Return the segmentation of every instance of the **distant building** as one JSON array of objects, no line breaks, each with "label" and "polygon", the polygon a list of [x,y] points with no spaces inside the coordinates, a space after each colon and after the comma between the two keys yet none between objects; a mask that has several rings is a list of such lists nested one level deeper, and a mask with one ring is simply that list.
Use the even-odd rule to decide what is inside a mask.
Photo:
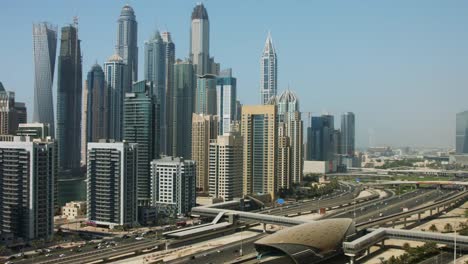
[{"label": "distant building", "polygon": [[50,137],[49,125],[48,124],[36,123],[26,123],[24,124],[20,124],[18,129],[16,133],[17,136],[27,136],[38,139]]},{"label": "distant building", "polygon": [[151,204],[159,208],[160,211],[169,216],[184,215],[191,211],[191,208],[196,205],[196,163],[191,160],[185,160],[181,158],[167,157],[162,157],[161,159],[151,161],[151,173],[152,177],[151,184]]},{"label": "distant building", "polygon": [[87,209],[86,208],[87,202],[85,201],[73,201],[66,203],[62,208],[62,217],[67,218],[65,219],[71,220],[81,218],[85,218],[87,213]]},{"label": "distant building", "polygon": [[216,75],[210,74],[201,75],[197,76],[196,80],[197,82],[195,96],[195,113],[202,114],[215,115],[217,110],[216,107],[217,106],[216,101]]},{"label": "distant building", "polygon": [[231,69],[227,69],[229,70],[224,71],[221,76],[217,78],[217,85],[216,89],[217,99],[217,110],[216,112],[219,117],[219,134],[230,133],[231,131],[231,125],[233,121],[237,120],[237,104],[236,106],[237,101],[236,78],[233,79]]},{"label": "distant building", "polygon": [[104,68],[105,84],[107,85],[107,89],[109,93],[109,114],[108,118],[109,136],[110,139],[114,139],[117,141],[121,141],[123,132],[123,109],[124,93],[129,89],[125,86],[127,82],[125,73],[127,68],[127,66],[119,55],[113,54],[104,64]]},{"label": "distant building", "polygon": [[13,141],[8,142],[6,141],[0,142],[0,208],[1,212],[0,219],[0,233],[3,238],[22,238],[26,240],[43,239],[49,239],[53,236],[54,228],[53,218],[54,214],[57,196],[56,188],[57,170],[57,158],[56,145],[51,139],[38,139],[32,140],[28,137],[22,137],[16,136]]},{"label": "distant building", "polygon": [[216,139],[218,135],[218,124],[219,120],[218,116],[199,114],[193,114],[192,121],[192,153],[191,158],[196,162],[197,166],[197,182],[196,180],[197,191],[205,193],[208,193],[208,189],[209,167],[209,157],[210,141]]},{"label": "distant building", "polygon": [[350,112],[347,112],[341,115],[341,129],[340,150],[340,154],[351,156],[354,156],[355,148],[355,117],[354,113]]},{"label": "distant building", "polygon": [[15,93],[6,91],[0,81],[0,135],[13,135],[16,133],[19,124],[26,122],[27,117],[26,108],[24,103],[15,102]]},{"label": "distant building", "polygon": [[173,113],[172,115],[173,107],[174,81],[174,75],[175,53],[175,45],[172,41],[170,32],[161,32],[161,35],[164,43],[165,55],[165,90],[165,113],[166,117],[165,126],[166,131],[165,132],[165,143],[161,142],[161,152],[171,157],[172,153],[173,131],[172,132],[173,126],[172,124],[173,120]]},{"label": "distant building", "polygon": [[276,53],[270,33],[268,34],[262,54],[260,61],[260,72],[261,70],[260,78],[260,82],[261,104],[267,104],[271,97],[277,95],[277,57]]},{"label": "distant building", "polygon": [[466,112],[457,113],[456,118],[456,153],[462,154],[464,153],[468,153],[468,111],[464,111]]},{"label": "distant building", "polygon": [[128,142],[134,143],[138,143],[138,164],[137,168],[138,182],[138,195],[139,205],[148,205],[150,200],[150,162],[159,157],[159,148],[158,113],[159,107],[153,92],[154,87],[152,82],[142,81],[134,83],[134,84],[131,92],[125,94],[124,107],[124,120],[123,139]]},{"label": "distant building", "polygon": [[125,76],[124,80],[126,81],[124,93],[131,91],[133,83],[134,82],[138,81],[138,67],[137,24],[135,13],[132,7],[126,4],[122,9],[118,21],[117,20],[118,26],[117,37],[116,50],[117,54],[123,59],[123,63],[127,65],[125,69]]},{"label": "distant building", "polygon": [[276,105],[256,105],[254,106],[242,106],[241,133],[243,140],[243,194],[268,194],[272,197],[275,197],[275,193],[277,189],[276,176],[277,134]]},{"label": "distant building", "polygon": [[102,142],[96,143],[88,143],[87,186],[87,214],[88,220],[100,225],[105,225],[111,228],[115,226],[134,226],[137,222],[138,207],[137,204],[137,172],[139,152],[137,144],[122,142],[124,143],[118,143],[111,140],[102,140]]},{"label": "distant building", "polygon": [[53,100],[52,86],[54,77],[55,64],[57,45],[57,27],[44,22],[36,24],[33,24],[33,51],[35,75],[34,88],[34,101],[33,122],[44,123],[49,124],[52,137],[55,135]]},{"label": "distant building", "polygon": [[235,198],[242,198],[243,190],[242,178],[238,176],[242,174],[242,163],[243,143],[242,138],[239,133],[226,133],[226,134],[218,136],[216,140],[212,140],[210,144],[209,163],[209,195],[215,198],[221,198],[225,201],[233,200]]},{"label": "distant building", "polygon": [[86,142],[97,142],[101,139],[110,139],[110,133],[109,121],[110,113],[110,92],[106,83],[103,69],[96,63],[88,73],[85,85],[87,100],[86,104],[87,108],[86,113]]},{"label": "distant building", "polygon": [[170,125],[170,131],[172,131],[172,152],[173,156],[187,158],[191,157],[191,145],[192,115],[194,108],[193,104],[194,102],[194,92],[195,88],[194,77],[194,66],[188,61],[184,61],[178,60],[174,66],[174,83],[172,113],[172,125]]},{"label": "distant building", "polygon": [[190,60],[193,64],[197,75],[203,75],[211,72],[212,67],[209,52],[209,35],[210,31],[209,20],[208,14],[206,9],[201,2],[194,7],[191,17],[190,46]]},{"label": "distant building", "polygon": [[56,137],[58,146],[59,162],[59,170],[64,171],[76,172],[80,170],[81,151],[81,132],[82,88],[82,62],[80,44],[78,37],[78,30],[74,25],[69,25],[62,28],[61,33],[61,40],[60,53],[58,57],[57,100],[57,118]]}]

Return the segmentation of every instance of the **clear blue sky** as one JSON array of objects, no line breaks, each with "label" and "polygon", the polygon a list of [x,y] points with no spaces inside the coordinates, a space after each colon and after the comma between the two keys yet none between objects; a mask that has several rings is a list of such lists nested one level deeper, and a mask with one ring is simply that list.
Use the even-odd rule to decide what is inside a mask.
[{"label": "clear blue sky", "polygon": [[[259,103],[259,59],[268,30],[271,30],[279,61],[279,91],[284,90],[288,85],[301,97],[301,111],[309,111],[319,114],[326,112],[338,115],[345,111],[355,111],[357,122],[357,146],[368,146],[370,131],[374,131],[375,145],[454,146],[455,113],[468,109],[468,1],[395,0],[391,1],[337,1],[333,0],[313,1],[300,0],[290,1],[258,0],[208,0],[204,2],[209,14],[211,26],[211,54],[224,67],[232,67],[238,82],[239,99],[245,104]],[[31,118],[33,107],[32,22],[47,21],[62,26],[71,22],[74,15],[79,16],[79,26],[83,57],[83,78],[96,60],[100,63],[113,54],[116,35],[116,22],[122,6],[127,3],[133,6],[137,15],[140,77],[143,78],[143,44],[155,29],[168,30],[173,34],[177,57],[184,58],[188,55],[190,15],[196,1],[178,0],[101,1],[81,0],[70,1],[58,0],[4,0],[2,4],[2,13],[0,17],[0,80],[7,90],[16,91],[18,101],[26,101]],[[54,97],[57,92],[54,80]]]}]

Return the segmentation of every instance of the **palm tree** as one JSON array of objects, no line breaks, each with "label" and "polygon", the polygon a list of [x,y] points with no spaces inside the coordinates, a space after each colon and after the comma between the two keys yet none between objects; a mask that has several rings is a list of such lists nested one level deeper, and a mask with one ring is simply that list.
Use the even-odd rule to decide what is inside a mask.
[{"label": "palm tree", "polygon": [[433,224],[429,227],[429,231],[433,232],[437,232],[438,230],[437,226],[434,224]]},{"label": "palm tree", "polygon": [[444,231],[447,232],[452,232],[453,230],[453,228],[451,224],[449,223],[447,223],[444,227]]}]

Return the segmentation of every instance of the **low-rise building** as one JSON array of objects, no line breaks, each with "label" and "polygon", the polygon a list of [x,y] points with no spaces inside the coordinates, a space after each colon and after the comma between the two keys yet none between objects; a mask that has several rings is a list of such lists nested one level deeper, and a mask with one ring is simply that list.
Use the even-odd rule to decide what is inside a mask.
[{"label": "low-rise building", "polygon": [[62,207],[62,217],[67,219],[69,220],[86,217],[86,211],[87,213],[86,206],[86,201],[71,201],[71,202],[64,204],[66,205]]}]

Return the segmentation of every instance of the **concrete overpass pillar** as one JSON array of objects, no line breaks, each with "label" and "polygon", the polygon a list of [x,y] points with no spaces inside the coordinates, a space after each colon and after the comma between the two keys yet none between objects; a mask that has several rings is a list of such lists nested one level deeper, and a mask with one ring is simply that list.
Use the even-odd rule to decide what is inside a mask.
[{"label": "concrete overpass pillar", "polygon": [[397,221],[393,220],[392,221],[392,228],[395,228],[395,222]]},{"label": "concrete overpass pillar", "polygon": [[430,211],[430,216],[432,216],[432,209],[428,210]]},{"label": "concrete overpass pillar", "polygon": [[418,222],[420,222],[421,218],[421,213],[418,213]]},{"label": "concrete overpass pillar", "polygon": [[352,264],[355,264],[354,260],[354,256],[350,256],[350,262],[348,263]]},{"label": "concrete overpass pillar", "polygon": [[367,256],[370,255],[370,248],[367,248],[366,250],[366,254]]},{"label": "concrete overpass pillar", "polygon": [[266,223],[262,223],[263,229],[263,233],[266,233]]},{"label": "concrete overpass pillar", "polygon": [[441,213],[440,212],[440,207],[437,207],[437,214]]},{"label": "concrete overpass pillar", "polygon": [[386,239],[382,240],[381,244],[381,248],[384,248],[385,246],[385,240]]},{"label": "concrete overpass pillar", "polygon": [[405,217],[404,220],[404,226],[406,229],[407,223],[407,217]]}]

